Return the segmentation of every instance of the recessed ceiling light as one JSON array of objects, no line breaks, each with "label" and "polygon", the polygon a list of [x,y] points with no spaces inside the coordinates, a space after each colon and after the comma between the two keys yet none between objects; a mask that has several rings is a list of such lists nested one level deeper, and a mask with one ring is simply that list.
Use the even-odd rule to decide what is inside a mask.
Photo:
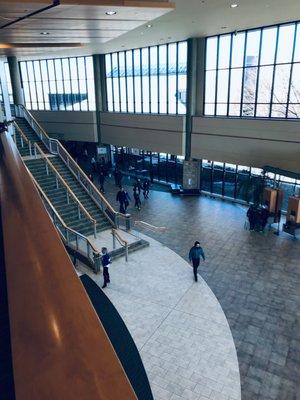
[{"label": "recessed ceiling light", "polygon": [[49,35],[49,32],[42,32],[39,34],[44,35]]},{"label": "recessed ceiling light", "polygon": [[238,4],[237,3],[233,3],[229,6],[232,8],[237,8],[238,6]]},{"label": "recessed ceiling light", "polygon": [[111,16],[116,14],[118,12],[114,11],[108,11],[104,14]]},{"label": "recessed ceiling light", "polygon": [[152,24],[147,24],[147,28],[151,28],[152,26]]}]

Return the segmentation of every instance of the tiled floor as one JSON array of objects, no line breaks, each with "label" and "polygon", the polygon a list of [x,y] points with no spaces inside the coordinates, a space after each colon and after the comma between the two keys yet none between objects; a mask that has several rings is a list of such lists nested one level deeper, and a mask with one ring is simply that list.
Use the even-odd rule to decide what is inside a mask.
[{"label": "tiled floor", "polygon": [[[265,235],[244,230],[245,210],[241,206],[201,197],[175,197],[167,193],[151,192],[150,200],[143,202],[141,212],[129,209],[134,218],[159,226],[165,225],[169,230],[162,234],[146,232],[185,258],[194,240],[200,240],[207,254],[207,263],[200,265],[199,272],[217,297],[228,320],[237,350],[242,383],[242,399],[285,400],[295,400],[300,398],[300,325],[299,321],[300,305],[300,241],[295,241],[284,233],[278,237],[271,232]],[[115,205],[116,188],[111,184],[106,184],[107,196]]]},{"label": "tiled floor", "polygon": [[[123,258],[114,261],[110,269],[111,281],[105,292],[118,310],[132,335],[143,359],[155,400],[240,400],[240,378],[236,350],[227,320],[216,298],[201,277],[197,284],[193,282],[191,269],[187,262],[170,249],[150,238],[150,247],[130,255],[128,264]],[[103,278],[79,266],[80,271],[86,272],[102,287]]]}]

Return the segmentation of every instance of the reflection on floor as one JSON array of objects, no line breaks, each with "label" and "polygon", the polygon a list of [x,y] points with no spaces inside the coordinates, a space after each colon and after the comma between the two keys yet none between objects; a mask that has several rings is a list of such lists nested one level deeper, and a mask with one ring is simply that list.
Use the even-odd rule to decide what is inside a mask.
[{"label": "reflection on floor", "polygon": [[[204,400],[208,398],[218,400],[240,400],[240,381],[236,351],[228,323],[219,303],[203,279],[199,277],[198,283],[193,282],[192,271],[187,262],[171,250],[152,239],[146,237],[150,242],[150,247],[130,255],[128,264],[123,258],[113,262],[110,269],[111,281],[105,292],[117,309],[127,326],[141,354],[154,396],[155,400],[171,400],[182,399]],[[101,286],[104,278],[100,275],[96,275],[80,266],[79,270],[85,272]]]},{"label": "reflection on floor", "polygon": [[[238,355],[241,378],[243,400],[261,399],[265,400],[278,399],[295,400],[299,394],[300,368],[300,325],[299,320],[300,298],[300,241],[295,241],[288,235],[282,234],[278,237],[271,232],[264,235],[243,230],[245,211],[243,207],[217,200],[201,197],[176,197],[166,193],[152,191],[150,195],[150,199],[142,202],[142,208],[140,212],[134,210],[132,204],[128,211],[132,213],[134,219],[142,220],[158,226],[165,226],[169,229],[164,234],[148,233],[186,259],[191,244],[196,240],[200,240],[206,252],[208,262],[200,266],[199,272],[217,297],[229,322]],[[115,204],[116,187],[109,182],[106,186],[106,196]]]}]

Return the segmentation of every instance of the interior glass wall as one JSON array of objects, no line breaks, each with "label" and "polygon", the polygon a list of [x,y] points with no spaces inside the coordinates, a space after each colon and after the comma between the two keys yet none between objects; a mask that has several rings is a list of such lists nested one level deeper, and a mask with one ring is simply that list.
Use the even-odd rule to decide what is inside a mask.
[{"label": "interior glass wall", "polygon": [[134,177],[147,178],[152,181],[154,180],[166,183],[182,184],[183,168],[183,163],[184,157],[164,153],[160,153],[124,147],[118,147],[112,146],[113,158],[116,165],[125,173]]},{"label": "interior glass wall", "polygon": [[9,100],[10,104],[14,104],[13,96],[13,92],[12,88],[10,72],[8,62],[5,62],[4,64],[5,72],[7,87],[9,98]]},{"label": "interior glass wall", "polygon": [[243,31],[206,38],[205,102],[205,115],[214,116],[280,118],[300,118],[300,23],[289,23],[274,26]]},{"label": "interior glass wall", "polygon": [[95,111],[95,98],[94,81],[93,60],[91,56],[86,57],[77,57],[52,59],[20,62],[20,67],[25,100],[25,104],[28,109],[39,110],[91,111]]},{"label": "interior glass wall", "polygon": [[124,51],[105,55],[106,74],[107,96],[107,110],[113,112],[149,113],[164,114],[185,114],[186,110],[187,41]]}]

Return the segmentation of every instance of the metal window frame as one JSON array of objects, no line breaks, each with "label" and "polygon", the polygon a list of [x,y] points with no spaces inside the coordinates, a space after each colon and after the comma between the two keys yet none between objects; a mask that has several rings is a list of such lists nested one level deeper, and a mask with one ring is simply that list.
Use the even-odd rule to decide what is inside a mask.
[{"label": "metal window frame", "polygon": [[285,118],[288,118],[289,108],[290,102],[290,98],[291,86],[293,78],[293,72],[295,61],[295,54],[297,38],[298,28],[300,34],[300,23],[296,23],[298,24],[295,24],[294,36],[293,43],[293,48],[291,62],[290,74],[289,81],[288,89],[287,100],[286,111]]},{"label": "metal window frame", "polygon": [[149,102],[149,111],[150,115],[152,112],[152,108],[151,93],[151,63],[150,56],[151,52],[150,50],[150,46],[148,46],[148,79],[148,84]]},{"label": "metal window frame", "polygon": [[[179,42],[176,42],[176,105],[175,114],[178,115],[179,101],[178,91],[179,81],[179,75],[178,71],[179,63]],[[176,158],[177,160],[177,155]]]}]

